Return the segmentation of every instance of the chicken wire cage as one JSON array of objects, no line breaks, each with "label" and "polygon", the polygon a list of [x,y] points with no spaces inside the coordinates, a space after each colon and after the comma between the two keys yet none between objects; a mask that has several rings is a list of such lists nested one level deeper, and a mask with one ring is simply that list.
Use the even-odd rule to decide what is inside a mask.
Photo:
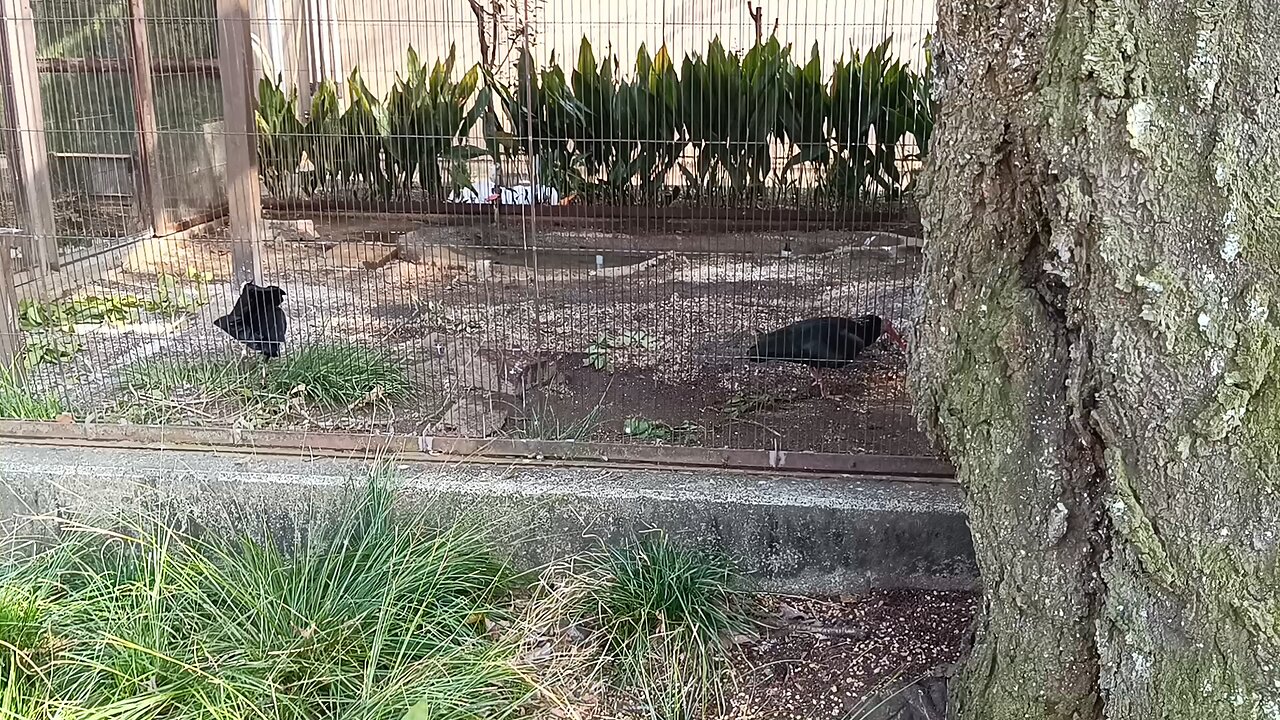
[{"label": "chicken wire cage", "polygon": [[[372,0],[36,0],[5,12],[7,269],[2,415],[20,419],[272,429],[821,453],[933,456],[910,411],[904,347],[893,341],[911,322],[923,243],[911,196],[932,128],[929,3],[885,0],[838,8],[817,0],[734,2],[715,0],[612,5],[575,0]],[[261,353],[273,307],[242,299],[268,288],[287,321],[277,357]]]}]

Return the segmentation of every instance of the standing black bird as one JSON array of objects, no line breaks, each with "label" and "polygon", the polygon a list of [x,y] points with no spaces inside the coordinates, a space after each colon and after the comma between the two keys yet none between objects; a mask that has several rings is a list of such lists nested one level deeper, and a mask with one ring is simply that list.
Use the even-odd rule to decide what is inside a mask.
[{"label": "standing black bird", "polygon": [[281,307],[285,293],[281,288],[274,286],[261,286],[249,281],[243,288],[240,295],[230,313],[214,320],[213,324],[237,340],[245,344],[249,350],[258,352],[267,358],[277,357],[283,349],[287,326],[287,319]]},{"label": "standing black bird", "polygon": [[862,350],[885,336],[905,351],[906,343],[889,321],[876,315],[864,315],[857,318],[827,316],[801,320],[774,331],[759,335],[756,342],[747,352],[748,360],[755,362],[775,360],[799,363],[808,366],[821,395],[825,398],[826,392],[817,370],[823,368],[839,368],[851,364]]}]

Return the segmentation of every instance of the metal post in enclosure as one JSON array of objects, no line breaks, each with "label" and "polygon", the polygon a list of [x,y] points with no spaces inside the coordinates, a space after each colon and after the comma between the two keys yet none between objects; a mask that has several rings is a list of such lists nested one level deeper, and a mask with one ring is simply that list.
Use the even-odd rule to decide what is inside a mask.
[{"label": "metal post in enclosure", "polygon": [[59,267],[51,183],[37,63],[35,28],[31,0],[1,0],[0,6],[0,80],[4,86],[5,126],[5,147],[14,182],[19,219],[27,242],[19,243],[25,265],[41,272]]},{"label": "metal post in enclosure", "polygon": [[147,33],[147,20],[144,0],[129,0],[129,34],[130,38],[129,57],[135,114],[137,121],[139,166],[141,170],[140,183],[143,207],[149,210],[153,234],[166,235],[174,229],[166,210],[163,193],[163,177],[158,160],[158,125],[155,104],[155,94],[152,80],[150,44]]},{"label": "metal post in enclosure", "polygon": [[225,122],[226,188],[228,201],[234,282],[260,281],[262,273],[262,240],[264,229],[257,157],[257,139],[253,85],[254,59],[251,48],[250,0],[218,0],[219,64]]}]

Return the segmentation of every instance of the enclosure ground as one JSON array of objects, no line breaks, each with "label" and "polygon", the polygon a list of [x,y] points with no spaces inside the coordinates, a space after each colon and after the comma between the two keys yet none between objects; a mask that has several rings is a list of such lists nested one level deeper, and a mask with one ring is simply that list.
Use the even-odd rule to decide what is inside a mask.
[{"label": "enclosure ground", "polygon": [[877,313],[904,327],[910,320],[920,258],[918,240],[880,233],[827,232],[686,234],[682,233],[623,234],[587,229],[539,230],[535,252],[524,227],[493,225],[438,227],[392,218],[308,218],[315,228],[298,231],[294,218],[274,226],[263,256],[264,281],[286,289],[290,354],[305,346],[350,342],[387,354],[404,371],[414,390],[406,399],[392,403],[372,388],[365,402],[334,408],[286,401],[247,412],[243,403],[204,396],[200,387],[167,388],[165,397],[120,382],[129,369],[146,363],[239,362],[240,348],[210,324],[232,306],[230,246],[224,227],[190,239],[146,241],[135,247],[119,268],[76,267],[85,280],[63,295],[152,298],[163,283],[182,296],[179,313],[134,312],[126,323],[81,328],[76,337],[81,348],[60,364],[43,364],[32,373],[37,386],[61,394],[78,417],[103,420],[495,436],[920,455],[931,451],[910,413],[902,353],[874,345],[850,368],[821,371],[829,397],[821,397],[806,368],[784,363],[749,363],[742,356],[755,334],[807,316]]}]

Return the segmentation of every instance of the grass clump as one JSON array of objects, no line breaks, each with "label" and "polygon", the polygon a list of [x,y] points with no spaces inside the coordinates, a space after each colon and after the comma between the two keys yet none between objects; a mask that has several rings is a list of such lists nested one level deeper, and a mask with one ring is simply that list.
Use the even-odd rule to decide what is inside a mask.
[{"label": "grass clump", "polygon": [[221,359],[202,358],[198,359],[167,359],[148,361],[127,368],[124,372],[124,382],[128,387],[168,396],[190,388],[200,389],[214,396],[230,396],[248,388],[253,379],[247,369],[240,365]]},{"label": "grass clump", "polygon": [[716,558],[680,549],[658,537],[591,556],[587,573],[573,560],[536,574],[528,585],[492,553],[489,533],[472,525],[430,531],[420,518],[394,514],[387,483],[377,476],[340,511],[307,526],[302,538],[286,549],[265,526],[255,531],[232,517],[192,534],[179,529],[182,518],[152,516],[94,525],[61,521],[56,543],[30,539],[0,569],[0,720],[315,720],[482,720],[584,715],[556,712],[596,698],[630,718],[637,707],[653,718],[699,718],[713,715],[729,675],[724,640],[748,627],[732,571]]},{"label": "grass clump", "polygon": [[375,349],[353,344],[333,344],[303,347],[278,359],[258,365],[248,365],[224,358],[168,359],[146,362],[130,367],[124,374],[124,386],[135,393],[137,402],[150,409],[161,406],[179,412],[213,401],[220,401],[257,414],[284,414],[295,411],[353,409],[360,406],[394,403],[407,397],[412,389],[407,375],[387,354]]},{"label": "grass clump", "polygon": [[603,647],[624,680],[641,694],[652,717],[669,718],[701,717],[720,706],[728,668],[726,642],[733,636],[750,630],[747,614],[743,611],[744,597],[736,588],[736,576],[730,566],[720,558],[676,546],[662,536],[650,536],[630,546],[607,549],[595,562],[601,580],[586,596],[588,622],[601,634]]},{"label": "grass clump", "polygon": [[39,595],[35,588],[24,584],[0,585],[0,678],[11,678],[24,677],[33,671],[46,650],[45,635],[43,628],[44,617]]},{"label": "grass clump", "polygon": [[62,399],[55,394],[35,392],[23,386],[19,377],[12,371],[0,365],[0,418],[9,419],[44,421],[52,420],[69,411]]},{"label": "grass clump", "polygon": [[[0,697],[0,715],[37,720],[69,717],[298,720],[323,717],[368,720],[400,720],[416,705],[434,719],[512,717],[530,699],[533,689],[516,662],[516,643],[487,633],[486,618],[504,616],[512,576],[495,560],[474,528],[428,533],[390,522],[390,493],[371,487],[360,503],[336,520],[312,529],[299,552],[289,556],[273,542],[201,540],[154,522],[136,521],[121,532],[78,526],[68,529],[73,541],[11,566],[0,578],[0,637],[10,683]],[[16,648],[51,647],[43,660],[23,666]],[[34,606],[23,588],[48,587],[47,602]],[[5,706],[33,714],[15,715]]]},{"label": "grass clump", "polygon": [[405,372],[383,352],[362,346],[345,344],[306,347],[286,357],[268,372],[268,385],[275,393],[302,393],[309,402],[324,408],[344,407],[368,400],[372,394],[391,400],[400,400],[408,395],[411,388]]}]

